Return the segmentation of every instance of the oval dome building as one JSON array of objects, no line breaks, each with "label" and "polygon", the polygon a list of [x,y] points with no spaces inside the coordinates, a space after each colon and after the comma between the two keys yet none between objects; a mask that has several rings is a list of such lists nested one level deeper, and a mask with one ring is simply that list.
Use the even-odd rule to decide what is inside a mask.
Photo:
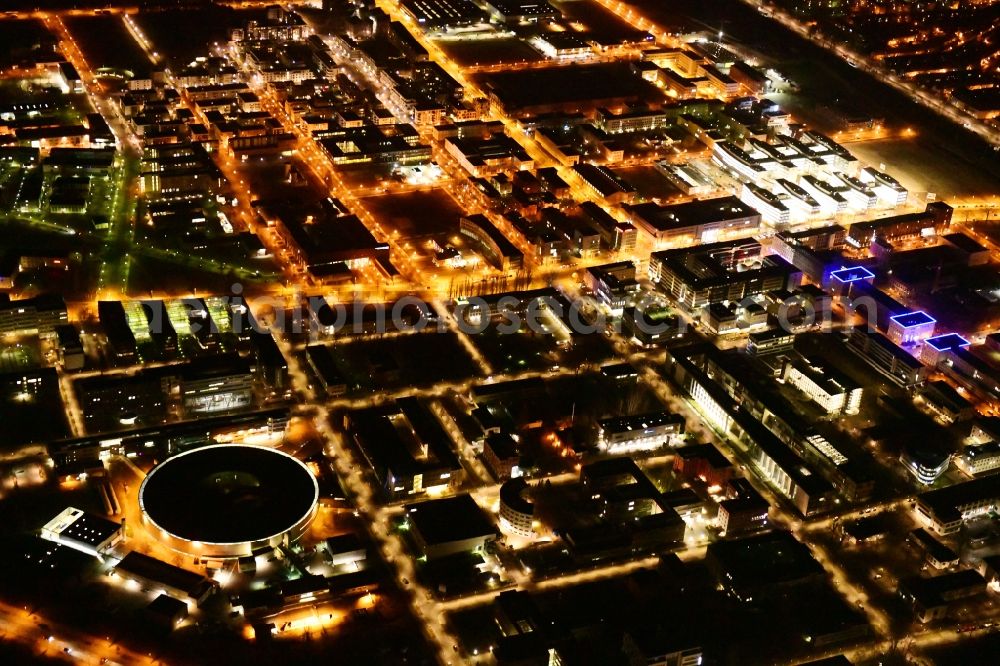
[{"label": "oval dome building", "polygon": [[233,558],[250,555],[255,549],[296,542],[308,528],[317,511],[319,490],[317,481],[306,465],[292,456],[273,449],[247,445],[223,444],[193,449],[167,459],[152,469],[139,488],[139,501],[143,522],[152,535],[174,550],[196,557]]}]

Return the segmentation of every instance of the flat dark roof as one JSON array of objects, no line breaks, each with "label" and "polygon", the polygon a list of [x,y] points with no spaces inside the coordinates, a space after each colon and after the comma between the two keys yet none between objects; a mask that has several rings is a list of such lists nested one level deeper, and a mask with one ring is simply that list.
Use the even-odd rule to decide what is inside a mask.
[{"label": "flat dark roof", "polygon": [[335,555],[343,553],[347,553],[365,549],[367,548],[355,532],[349,532],[324,539],[324,543],[331,554]]},{"label": "flat dark roof", "polygon": [[899,587],[907,592],[921,605],[925,608],[929,608],[947,603],[957,593],[962,597],[961,592],[980,587],[982,592],[986,592],[986,579],[977,571],[970,569],[967,569],[927,578],[917,576],[900,580]]},{"label": "flat dark roof", "polygon": [[797,541],[789,532],[776,531],[770,533],[729,541],[718,541],[708,545],[708,553],[720,564],[734,584],[744,586],[765,587],[772,584],[789,582],[824,574],[824,569],[812,556],[807,546]]},{"label": "flat dark roof", "polygon": [[957,348],[968,347],[971,343],[960,335],[952,332],[926,339],[925,343],[937,351],[945,351]]},{"label": "flat dark roof", "polygon": [[986,499],[1000,498],[1000,475],[992,475],[925,492],[918,496],[918,501],[930,508],[939,520],[959,519],[958,508],[962,505]]},{"label": "flat dark roof", "polygon": [[703,458],[715,469],[724,469],[733,467],[732,463],[713,445],[705,443],[703,444],[696,444],[680,447],[674,450],[675,455],[685,459],[694,458]]},{"label": "flat dark roof", "polygon": [[876,276],[870,270],[862,266],[851,266],[836,270],[831,272],[831,276],[842,282],[853,282],[859,280],[865,280],[872,279]]},{"label": "flat dark roof", "polygon": [[468,493],[449,498],[429,500],[409,505],[406,509],[408,519],[419,532],[425,544],[432,545],[477,538],[495,536],[497,531],[492,521]]},{"label": "flat dark roof", "polygon": [[553,6],[544,0],[485,0],[487,4],[501,14],[508,16],[560,16],[560,12]]},{"label": "flat dark roof", "polygon": [[962,251],[970,253],[986,252],[988,249],[968,235],[959,232],[942,235],[942,239]]},{"label": "flat dark roof", "polygon": [[909,312],[893,316],[891,320],[904,328],[909,328],[917,326],[935,323],[935,319],[923,311],[917,311],[913,312]]},{"label": "flat dark roof", "polygon": [[[389,406],[365,408],[349,412],[351,432],[357,439],[367,461],[381,478],[389,471],[398,478],[436,470],[459,470],[461,465],[449,446],[450,437],[424,403],[414,397],[399,399]],[[395,417],[405,415],[407,424],[412,428],[412,432],[401,432],[401,425]],[[416,456],[411,444],[426,446],[428,455]]]},{"label": "flat dark roof", "polygon": [[187,615],[188,609],[187,603],[174,598],[166,594],[161,593],[146,607],[146,611],[156,616],[169,620],[179,617],[183,617]]},{"label": "flat dark roof", "polygon": [[693,201],[663,206],[653,203],[646,203],[626,207],[631,213],[641,218],[648,224],[659,231],[722,222],[761,214],[734,196],[717,198]]},{"label": "flat dark roof", "polygon": [[890,516],[883,514],[863,518],[845,523],[843,528],[845,533],[857,540],[861,541],[884,534],[891,530],[893,526],[893,522]]},{"label": "flat dark roof", "polygon": [[197,357],[180,367],[179,372],[180,378],[185,382],[197,381],[230,376],[239,374],[250,375],[251,369],[249,361],[234,352],[211,356]]},{"label": "flat dark roof", "polygon": [[625,456],[620,456],[596,461],[583,466],[581,470],[581,477],[585,477],[593,479],[598,479],[608,477],[613,477],[625,474],[631,475],[635,478],[646,477],[633,459]]},{"label": "flat dark roof", "polygon": [[545,391],[545,381],[539,377],[530,377],[523,379],[518,379],[478,385],[472,389],[474,399],[477,404],[487,403],[497,400],[502,400],[506,398],[525,398],[544,395]]},{"label": "flat dark roof", "polygon": [[493,432],[486,436],[486,444],[497,458],[502,459],[508,459],[518,456],[518,447],[516,442],[511,434],[507,432]]},{"label": "flat dark roof", "polygon": [[594,65],[569,66],[495,73],[484,76],[485,87],[496,95],[508,109],[512,109],[577,103],[590,108],[605,106],[616,100],[651,101],[662,100],[663,96],[654,86],[633,73],[628,65],[620,63],[603,63]]},{"label": "flat dark roof", "polygon": [[210,583],[204,576],[178,567],[138,552],[132,550],[113,568],[118,571],[153,582],[157,582],[174,589],[183,591],[193,598],[199,598]]},{"label": "flat dark roof", "polygon": [[679,425],[683,428],[685,421],[684,416],[663,410],[630,416],[620,416],[599,420],[600,429],[611,432],[642,430],[668,425]]},{"label": "flat dark roof", "polygon": [[958,555],[950,548],[938,540],[923,528],[919,528],[910,532],[910,537],[930,556],[939,562],[944,563],[953,562],[958,560]]},{"label": "flat dark roof", "polygon": [[113,165],[116,152],[114,148],[79,148],[57,147],[52,149],[44,161],[45,166],[74,167],[104,169],[110,169]]},{"label": "flat dark roof", "polygon": [[348,215],[312,224],[304,224],[300,226],[302,236],[309,240],[304,244],[306,249],[313,249],[321,253],[328,252],[333,253],[357,250],[378,250],[387,248],[386,244],[378,242],[356,216]]},{"label": "flat dark roof", "polygon": [[470,0],[402,0],[401,5],[414,16],[421,26],[437,27],[465,25],[478,22],[485,22],[487,18],[484,12]]},{"label": "flat dark roof", "polygon": [[122,440],[123,444],[151,441],[162,443],[174,438],[191,437],[203,434],[206,441],[210,439],[211,434],[229,429],[250,428],[273,421],[288,421],[290,411],[288,407],[278,407],[269,409],[230,415],[224,415],[160,425],[156,425],[124,432],[94,434],[52,442],[49,447],[50,454],[59,462],[59,458],[76,450],[99,447],[103,441],[113,438]]},{"label": "flat dark roof", "polygon": [[4,301],[0,301],[0,312],[11,310],[19,310],[29,308],[33,308],[37,311],[66,311],[66,305],[62,296],[53,294],[41,294],[31,298]]},{"label": "flat dark roof", "polygon": [[96,546],[102,543],[118,531],[122,529],[122,525],[113,521],[91,514],[84,512],[59,535],[92,546]]}]

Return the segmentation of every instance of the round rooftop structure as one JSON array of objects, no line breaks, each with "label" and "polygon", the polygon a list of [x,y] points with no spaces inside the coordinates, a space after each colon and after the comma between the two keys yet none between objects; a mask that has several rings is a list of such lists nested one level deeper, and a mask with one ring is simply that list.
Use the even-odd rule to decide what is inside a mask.
[{"label": "round rooftop structure", "polygon": [[256,549],[294,542],[302,536],[316,514],[319,491],[317,481],[306,465],[292,456],[272,449],[246,445],[213,445],[187,451],[167,459],[152,469],[139,488],[139,502],[144,523],[153,535],[175,550],[197,557],[233,558],[250,555]]}]

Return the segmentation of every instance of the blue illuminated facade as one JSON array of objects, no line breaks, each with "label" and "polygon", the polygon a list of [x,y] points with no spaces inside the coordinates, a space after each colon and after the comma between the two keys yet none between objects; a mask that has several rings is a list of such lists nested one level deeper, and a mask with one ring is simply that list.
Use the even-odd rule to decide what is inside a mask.
[{"label": "blue illuminated facade", "polygon": [[947,333],[926,339],[923,347],[920,353],[921,360],[931,366],[936,366],[941,357],[946,354],[953,351],[969,347],[971,343],[966,339],[960,335],[955,333]]},{"label": "blue illuminated facade", "polygon": [[839,269],[830,273],[832,279],[845,284],[862,280],[869,281],[873,280],[875,276],[873,272],[866,268],[861,266],[853,266]]},{"label": "blue illuminated facade", "polygon": [[887,336],[897,344],[911,344],[925,340],[934,335],[936,320],[928,314],[922,311],[912,311],[892,316],[888,327]]}]

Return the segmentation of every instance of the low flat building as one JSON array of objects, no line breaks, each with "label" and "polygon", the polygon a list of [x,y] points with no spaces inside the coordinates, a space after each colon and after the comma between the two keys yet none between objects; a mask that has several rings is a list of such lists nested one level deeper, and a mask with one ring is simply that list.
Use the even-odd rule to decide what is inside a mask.
[{"label": "low flat building", "polygon": [[543,32],[535,38],[534,43],[540,52],[548,57],[566,59],[593,57],[594,51],[589,43],[569,31],[563,32]]},{"label": "low flat building", "polygon": [[888,338],[900,345],[911,344],[925,340],[933,336],[936,324],[936,320],[923,311],[911,311],[892,316],[886,333]]},{"label": "low flat building", "polygon": [[658,243],[685,237],[696,239],[703,243],[712,243],[722,234],[737,234],[749,236],[759,231],[761,220],[760,213],[733,196],[725,197],[661,206],[654,203],[646,203],[625,207],[634,225]]},{"label": "low flat building", "polygon": [[414,397],[399,399],[389,406],[353,410],[344,416],[345,428],[362,453],[388,498],[395,499],[441,490],[459,482],[463,474],[462,465],[451,450],[449,437],[440,422],[423,402]]},{"label": "low flat building", "polygon": [[655,169],[660,173],[673,185],[683,193],[690,196],[699,196],[711,193],[715,188],[715,183],[704,171],[691,162],[680,164],[674,164],[666,160],[657,162]]},{"label": "low flat building", "polygon": [[596,461],[582,466],[580,473],[580,480],[582,487],[594,496],[607,489],[627,483],[634,483],[637,478],[645,476],[633,459],[625,457],[616,457]]},{"label": "low flat building", "polygon": [[557,19],[561,17],[561,13],[554,7],[544,0],[486,0],[485,4],[491,14],[499,23],[516,24],[526,22],[536,22],[542,20]]},{"label": "low flat building", "polygon": [[941,239],[963,257],[967,266],[980,266],[988,263],[990,256],[990,250],[986,247],[976,241],[965,233],[956,232],[952,233],[944,234]]},{"label": "low flat building", "polygon": [[40,537],[100,558],[124,540],[124,529],[122,524],[83,511],[72,507],[68,507],[41,528]]},{"label": "low flat building", "polygon": [[289,614],[311,608],[314,613],[318,605],[330,602],[342,594],[359,596],[376,587],[370,571],[363,570],[329,578],[308,574],[292,580],[282,580],[259,589],[249,590],[232,599],[233,608],[242,610],[245,616],[259,622],[269,621],[278,623]]},{"label": "low flat building", "polygon": [[898,589],[898,595],[905,602],[911,605],[914,613],[920,622],[925,623],[945,617],[953,602],[986,593],[986,580],[979,572],[972,570],[964,570],[929,578],[918,577],[901,580]]},{"label": "low flat building", "polygon": [[637,192],[634,186],[624,180],[607,167],[586,163],[574,165],[573,170],[576,174],[592,193],[608,202],[616,205],[633,201]]},{"label": "low flat building", "polygon": [[606,458],[584,465],[580,473],[580,485],[601,508],[599,524],[567,531],[564,537],[575,556],[593,559],[601,559],[627,550],[659,548],[683,541],[686,525],[677,511],[631,458],[625,457]]},{"label": "low flat building", "polygon": [[73,371],[83,369],[86,359],[79,331],[73,324],[65,324],[56,327],[55,332],[58,340],[60,361],[65,371]]},{"label": "low flat building", "polygon": [[956,552],[945,545],[923,528],[919,528],[910,532],[907,540],[923,552],[929,564],[938,569],[943,569],[958,564],[959,558]]},{"label": "low flat building", "polygon": [[401,5],[409,16],[424,29],[432,29],[443,30],[464,27],[487,22],[487,17],[485,12],[469,0],[404,0]]},{"label": "low flat building", "polygon": [[[830,281],[831,256],[835,256],[844,246],[847,230],[837,224],[817,229],[810,229],[796,232],[782,231],[769,239],[769,247],[772,252],[781,256],[798,268],[816,284],[825,285]],[[846,276],[842,275],[842,279],[850,279]]]},{"label": "low flat building", "polygon": [[625,663],[672,666],[697,666],[703,663],[705,650],[691,632],[677,631],[672,627],[668,629],[659,624],[654,627],[630,626],[624,635],[622,648],[629,660]]},{"label": "low flat building", "polygon": [[[383,128],[374,126],[338,130],[335,136],[321,136],[318,144],[333,164],[347,168],[361,165],[382,164],[428,164],[431,159],[431,150],[428,145],[409,141],[405,135],[391,134]],[[435,104],[432,109],[424,109],[422,104],[407,104],[409,117],[419,124],[425,114],[433,118],[443,113],[443,109]],[[416,131],[414,127],[408,125],[412,132]],[[400,126],[393,126],[397,132]]]},{"label": "low flat building", "polygon": [[663,411],[635,415],[603,419],[598,422],[598,447],[605,453],[612,455],[621,455],[630,453],[655,451],[669,444],[676,438],[683,436],[685,428],[685,420],[683,416]]},{"label": "low flat building", "polygon": [[893,522],[888,514],[883,513],[870,516],[866,516],[841,524],[841,529],[845,538],[852,544],[872,543],[883,539],[893,528]]},{"label": "low flat building", "polygon": [[986,443],[992,441],[1000,441],[1000,416],[979,416],[973,423],[970,429],[969,438],[971,443],[980,444]]},{"label": "low flat building", "polygon": [[175,630],[183,620],[187,618],[189,609],[187,604],[166,594],[160,593],[144,610],[144,615],[152,621],[152,623],[169,631]]},{"label": "low flat building", "polygon": [[741,601],[748,602],[757,597],[781,595],[790,588],[826,579],[825,570],[813,557],[808,547],[796,540],[789,532],[777,531],[734,540],[719,541],[708,544],[704,563],[716,579],[730,595]]},{"label": "low flat building", "polygon": [[124,365],[133,363],[138,360],[137,341],[129,325],[127,316],[122,301],[99,301],[97,305],[99,321],[107,338],[109,348],[115,360]]},{"label": "low flat building", "polygon": [[701,69],[701,73],[716,90],[722,95],[728,97],[734,96],[739,90],[739,83],[728,76],[713,65],[703,65]]},{"label": "low flat building", "polygon": [[321,201],[316,209],[291,209],[283,206],[271,207],[266,205],[258,209],[270,226],[274,226],[313,277],[321,281],[338,274],[338,268],[356,269],[389,257],[389,245],[377,240],[356,216],[344,214],[336,202],[328,199]]},{"label": "low flat building", "polygon": [[956,533],[967,520],[989,513],[997,511],[1000,506],[1000,475],[992,475],[925,492],[917,496],[916,509],[917,514],[936,534],[947,535]]},{"label": "low flat building", "polygon": [[263,410],[226,415],[207,416],[199,419],[85,436],[49,442],[47,449],[57,471],[62,474],[84,471],[90,467],[101,467],[110,456],[141,457],[163,457],[207,442],[214,443],[239,442],[254,438],[281,439],[291,418],[288,406]]},{"label": "low flat building", "polygon": [[910,440],[905,443],[899,458],[905,469],[920,483],[924,485],[930,485],[937,481],[949,467],[952,455],[950,451],[935,440]]},{"label": "low flat building", "polygon": [[346,378],[339,368],[329,345],[323,344],[315,344],[306,346],[306,359],[309,365],[327,396],[334,397],[340,396],[346,393],[348,387]]},{"label": "low flat building", "polygon": [[923,362],[933,367],[937,365],[939,361],[946,357],[947,352],[963,348],[968,348],[971,344],[968,340],[955,333],[947,333],[926,339],[921,347],[920,358]]},{"label": "low flat building", "polygon": [[198,605],[205,601],[215,589],[215,585],[204,576],[167,563],[144,554],[132,550],[113,568],[113,573],[121,578],[138,582],[141,586],[152,589],[161,589],[171,596],[187,603]]},{"label": "low flat building", "polygon": [[734,333],[739,330],[739,318],[736,314],[736,310],[735,306],[728,306],[721,303],[710,303],[703,308],[702,307],[701,318],[702,323],[710,329],[719,335],[725,335],[728,333]]},{"label": "low flat building", "polygon": [[406,509],[406,518],[419,552],[429,559],[435,559],[459,553],[481,550],[498,538],[498,532],[488,514],[479,507],[468,493],[448,498],[430,500],[408,505]]},{"label": "low flat building", "polygon": [[595,125],[607,133],[612,134],[655,131],[663,129],[669,124],[669,116],[666,110],[643,106],[626,110],[620,113],[604,108],[596,110]]},{"label": "low flat building", "polygon": [[730,68],[728,72],[728,77],[745,88],[753,95],[758,96],[767,93],[770,89],[770,80],[766,74],[742,61],[737,61]]},{"label": "low flat building", "polygon": [[623,333],[637,343],[647,348],[659,346],[671,341],[683,338],[688,333],[686,323],[670,308],[665,306],[651,305],[646,307],[638,306],[625,307],[622,314],[622,325]]},{"label": "low flat building", "polygon": [[323,541],[324,558],[333,566],[348,566],[360,567],[368,558],[368,549],[361,541],[356,533],[350,532],[328,538]]}]

